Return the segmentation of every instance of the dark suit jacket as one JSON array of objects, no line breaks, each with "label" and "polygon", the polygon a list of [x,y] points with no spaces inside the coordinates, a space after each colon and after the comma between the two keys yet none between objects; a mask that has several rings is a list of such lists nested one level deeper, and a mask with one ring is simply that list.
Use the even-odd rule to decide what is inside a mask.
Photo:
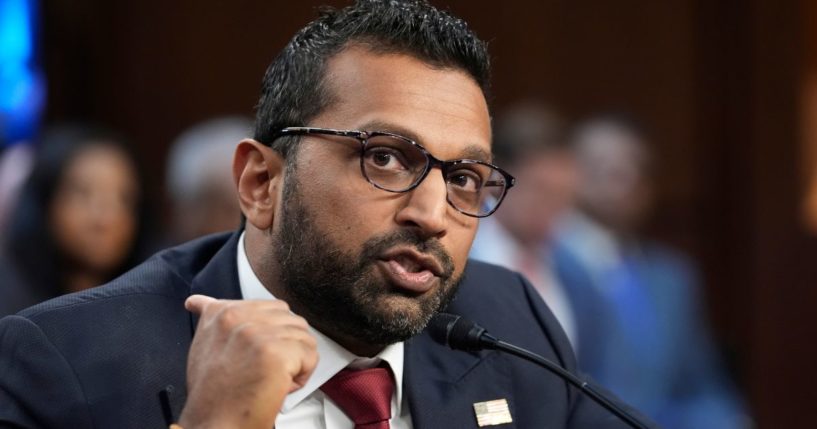
[{"label": "dark suit jacket", "polygon": [[[42,427],[161,428],[178,416],[185,399],[185,376],[187,355],[197,320],[184,310],[183,301],[192,293],[232,299],[241,299],[236,263],[237,234],[211,236],[159,253],[140,266],[106,286],[54,299],[0,320],[0,426]],[[592,428],[625,427],[619,421],[552,374],[529,363],[492,351],[473,353],[453,351],[435,343],[425,332],[406,342],[404,383],[415,428],[462,428],[477,427],[473,403],[505,398],[509,404],[514,423],[498,427],[539,428]],[[448,311],[478,321],[495,335],[552,359],[570,370],[575,370],[575,360],[565,335],[538,295],[519,275],[497,267],[471,261],[466,270],[466,280]]]},{"label": "dark suit jacket", "polygon": [[40,290],[25,280],[14,262],[6,254],[0,253],[0,317],[8,315],[14,314],[21,310],[58,295],[56,291],[44,291]]}]

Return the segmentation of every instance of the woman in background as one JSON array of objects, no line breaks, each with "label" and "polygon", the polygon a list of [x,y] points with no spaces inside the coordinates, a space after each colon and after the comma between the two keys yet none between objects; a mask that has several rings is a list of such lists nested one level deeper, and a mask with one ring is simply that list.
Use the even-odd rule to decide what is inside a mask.
[{"label": "woman in background", "polygon": [[38,145],[36,157],[31,174],[21,191],[18,202],[5,231],[4,251],[0,261],[0,316],[12,313],[46,299],[100,285],[117,276],[140,261],[146,254],[147,211],[143,191],[143,181],[134,156],[121,137],[105,129],[85,126],[63,126],[46,132]]}]

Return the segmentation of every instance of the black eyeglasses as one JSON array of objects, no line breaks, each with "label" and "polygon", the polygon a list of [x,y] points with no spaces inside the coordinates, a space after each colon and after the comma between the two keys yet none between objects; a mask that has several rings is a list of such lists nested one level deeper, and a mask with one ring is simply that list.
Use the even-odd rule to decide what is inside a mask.
[{"label": "black eyeglasses", "polygon": [[309,127],[288,127],[279,130],[273,134],[273,140],[286,136],[291,136],[315,134],[347,137],[357,139],[361,145],[360,158],[361,172],[368,182],[378,188],[389,192],[402,193],[410,191],[418,186],[425,178],[433,167],[439,167],[445,179],[447,190],[447,200],[450,205],[463,214],[474,217],[485,217],[491,215],[499,206],[508,190],[515,184],[514,176],[487,162],[468,159],[442,161],[430,154],[427,150],[411,139],[393,133],[330,129]]}]

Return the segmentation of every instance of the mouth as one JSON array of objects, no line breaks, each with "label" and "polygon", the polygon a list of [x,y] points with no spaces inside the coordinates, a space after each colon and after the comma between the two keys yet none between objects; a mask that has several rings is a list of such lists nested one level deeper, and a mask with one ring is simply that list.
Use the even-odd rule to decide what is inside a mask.
[{"label": "mouth", "polygon": [[432,256],[420,253],[410,248],[397,248],[389,251],[380,257],[378,264],[384,274],[394,285],[407,292],[418,294],[425,293],[433,287],[444,271],[440,263]]}]

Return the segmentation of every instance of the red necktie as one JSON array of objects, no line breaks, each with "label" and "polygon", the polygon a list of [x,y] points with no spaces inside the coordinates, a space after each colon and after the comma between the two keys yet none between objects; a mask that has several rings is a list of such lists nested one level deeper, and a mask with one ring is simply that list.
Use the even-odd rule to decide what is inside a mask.
[{"label": "red necktie", "polygon": [[389,420],[391,416],[391,400],[395,387],[390,368],[388,366],[359,370],[343,369],[323,385],[321,389],[326,395],[334,401],[355,424],[355,429],[389,429]]}]

